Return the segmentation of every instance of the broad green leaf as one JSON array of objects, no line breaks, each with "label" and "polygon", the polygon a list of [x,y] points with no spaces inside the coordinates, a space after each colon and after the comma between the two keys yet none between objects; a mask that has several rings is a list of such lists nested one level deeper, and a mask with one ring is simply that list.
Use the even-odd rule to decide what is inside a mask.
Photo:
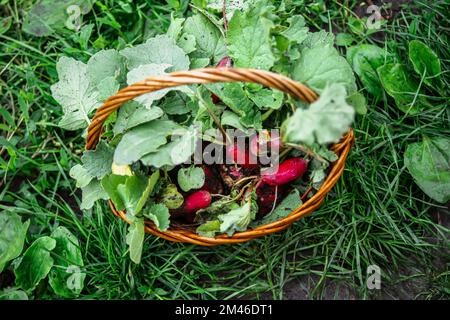
[{"label": "broad green leaf", "polygon": [[[227,83],[223,84],[211,84],[206,86],[208,89],[220,98],[222,102],[234,112],[240,116],[240,123],[245,127],[258,129],[262,127],[261,119],[261,115],[258,108],[255,105],[249,98],[243,88],[243,84],[239,83]],[[200,102],[200,104],[207,103],[205,107],[212,108],[213,106],[210,100],[204,99],[206,100]]]},{"label": "broad green leaf", "polygon": [[241,207],[234,209],[227,213],[218,216],[219,220],[221,221],[220,230],[221,233],[226,233],[230,236],[237,231],[245,231],[250,223],[255,217],[255,212],[252,208],[250,202],[246,201],[246,203]]},{"label": "broad green leaf", "polygon": [[178,46],[183,49],[183,51],[187,54],[189,54],[196,50],[196,40],[195,36],[190,34],[185,33],[181,35],[177,43]]},{"label": "broad green leaf", "polygon": [[356,87],[355,78],[352,69],[345,59],[339,53],[332,45],[318,45],[311,48],[304,48],[301,52],[301,58],[294,63],[294,68],[292,74],[293,78],[305,84],[314,90],[320,93],[324,90],[327,85],[334,84],[344,84],[349,95],[356,91]]},{"label": "broad green leaf", "polygon": [[109,196],[109,197],[114,204],[117,210],[126,210],[132,216],[139,214],[149,197],[155,185],[159,178],[159,171],[155,171],[149,178],[141,175],[122,176],[116,175],[110,175],[103,178],[101,184],[103,188]]},{"label": "broad green leaf", "polygon": [[273,89],[263,88],[258,90],[249,90],[247,93],[249,98],[255,103],[258,108],[263,109],[273,109],[278,110],[282,106],[283,100],[283,92]]},{"label": "broad green leaf", "polygon": [[76,187],[78,188],[82,188],[88,185],[94,177],[82,166],[82,165],[78,164],[74,166],[73,166],[70,171],[69,173],[70,177],[76,180]]},{"label": "broad green leaf", "polygon": [[190,166],[192,167],[183,168],[179,169],[177,175],[177,180],[180,187],[184,192],[186,192],[192,189],[198,189],[202,187],[205,182],[205,175],[204,170],[200,167]]},{"label": "broad green leaf", "polygon": [[28,300],[28,295],[24,291],[16,289],[17,288],[7,288],[0,292],[0,300]]},{"label": "broad green leaf", "polygon": [[144,238],[145,234],[144,223],[144,219],[140,218],[134,218],[128,229],[128,233],[126,237],[126,243],[128,244],[130,252],[130,258],[134,263],[139,264],[141,260],[143,245]]},{"label": "broad green leaf", "polygon": [[189,113],[193,109],[189,108],[189,98],[184,93],[180,92],[174,92],[167,95],[158,106],[166,113],[170,115],[179,115]]},{"label": "broad green leaf", "polygon": [[261,219],[253,221],[250,226],[253,228],[263,225],[271,223],[281,219],[289,215],[290,213],[301,205],[302,205],[302,200],[300,199],[300,195],[297,189],[294,189],[291,193],[286,196],[281,202],[272,212],[265,216]]},{"label": "broad green leaf", "polygon": [[409,58],[413,65],[414,69],[421,77],[425,76],[424,80],[425,84],[431,86],[434,84],[440,85],[440,80],[438,77],[442,72],[441,68],[441,64],[440,60],[435,52],[424,43],[418,40],[412,40],[409,44]]},{"label": "broad green leaf", "polygon": [[377,69],[386,63],[391,61],[392,59],[386,50],[377,46],[368,44],[362,44],[348,48],[347,53],[347,60],[352,66],[354,71],[359,77],[361,81],[367,90],[369,92],[379,99],[382,98],[383,90],[379,77],[377,73]]},{"label": "broad green leaf", "polygon": [[200,235],[200,236],[213,238],[216,234],[220,232],[220,228],[221,224],[220,220],[213,220],[205,222],[196,228],[196,233]]},{"label": "broad green leaf", "polygon": [[22,257],[20,262],[16,267],[14,271],[16,278],[16,284],[21,288],[25,290],[33,290],[38,285],[40,281],[46,277],[55,262],[50,255],[50,252],[56,247],[56,241],[50,237],[45,236],[37,239],[32,244],[25,252]]},{"label": "broad green leaf", "polygon": [[172,141],[162,146],[154,152],[148,153],[141,158],[142,163],[148,166],[152,166],[156,168],[171,167],[185,162],[191,158],[195,151],[196,145],[199,138],[200,130],[196,124],[188,128],[180,128],[172,132]]},{"label": "broad green leaf", "polygon": [[84,15],[90,11],[92,7],[92,0],[60,0],[56,1],[50,0],[40,0],[34,4],[25,17],[22,27],[23,31],[32,35],[40,37],[50,35],[57,30],[69,27],[75,29],[79,28],[77,20],[79,16],[77,16],[76,11],[70,11],[71,6],[76,5],[79,10],[80,15]]},{"label": "broad green leaf", "polygon": [[176,18],[175,19],[174,14],[172,11],[171,18],[171,22],[168,29],[166,33],[166,35],[176,41],[177,41],[182,31],[185,18]]},{"label": "broad green leaf", "polygon": [[345,33],[338,33],[336,36],[336,45],[339,46],[350,46],[355,40],[355,39],[351,34]]},{"label": "broad green leaf", "polygon": [[229,23],[227,37],[228,51],[230,56],[233,60],[236,67],[243,67],[269,70],[273,65],[275,60],[271,46],[272,41],[270,32],[274,25],[272,21],[267,17],[271,12],[273,7],[269,5],[267,0],[262,0],[257,2],[248,11],[244,12],[236,11]]},{"label": "broad green leaf", "polygon": [[155,225],[159,231],[166,231],[168,228],[170,224],[170,215],[169,210],[164,204],[160,203],[156,204],[152,204],[148,209],[149,210],[144,210],[143,215],[155,223]]},{"label": "broad green leaf", "polygon": [[[243,84],[234,82],[232,83],[225,83],[223,84],[219,83],[215,83],[206,85],[207,88],[213,93],[228,107],[238,115],[243,116],[244,114],[244,110],[250,109],[253,105],[252,101],[248,98],[243,88]],[[211,107],[212,101],[204,99],[208,106]]]},{"label": "broad green leaf", "polygon": [[179,125],[172,121],[166,120],[159,120],[157,119],[133,128],[124,134],[121,140],[117,146],[114,155],[114,162],[119,165],[130,164],[141,159],[145,155],[156,151],[167,142],[167,137],[173,133],[176,129],[180,129]]},{"label": "broad green leaf", "polygon": [[87,63],[87,72],[89,79],[91,83],[98,86],[105,78],[111,78],[116,79],[119,83],[124,81],[125,71],[125,59],[117,50],[113,49],[107,50],[102,50],[98,52],[91,57]]},{"label": "broad green leaf", "polygon": [[298,108],[292,116],[288,118],[285,127],[285,132],[283,132],[283,141],[290,143],[303,143],[310,145],[314,143],[325,144],[336,142],[341,138],[344,133],[348,131],[353,121],[355,112],[353,108],[347,104],[345,87],[341,84],[333,84],[325,88],[319,99],[313,103],[306,109]]},{"label": "broad green leaf", "polygon": [[240,130],[244,132],[246,132],[246,128],[242,125],[240,121],[240,117],[235,113],[231,111],[227,110],[226,110],[222,113],[221,120],[221,125],[224,126],[229,126]]},{"label": "broad green leaf", "polygon": [[202,14],[196,14],[186,19],[183,30],[185,34],[192,35],[195,39],[195,44],[196,50],[192,52],[191,57],[194,59],[207,59],[214,64],[217,64],[219,60],[225,56],[226,52],[226,48],[225,41],[219,29]]},{"label": "broad green leaf", "polygon": [[413,177],[418,186],[422,189],[424,193],[438,202],[446,204],[450,199],[450,143],[448,139],[444,138],[436,138],[432,139],[425,137],[422,142],[408,145],[404,157],[405,164],[409,172]]},{"label": "broad green leaf", "polygon": [[99,101],[104,101],[114,94],[118,91],[120,87],[119,83],[115,77],[110,76],[103,79],[97,84],[97,88],[98,95],[97,97]]},{"label": "broad green leaf", "polygon": [[135,215],[139,213],[142,209],[150,196],[155,186],[159,179],[160,175],[159,170],[156,171],[150,176],[147,182],[147,184],[140,197],[134,209],[134,213]]},{"label": "broad green leaf", "polygon": [[119,210],[123,210],[125,209],[125,205],[120,194],[117,189],[117,186],[120,185],[125,184],[126,181],[128,176],[112,174],[111,175],[105,176],[101,181],[101,185],[109,197],[109,198],[114,204],[116,209]]},{"label": "broad green leaf", "polygon": [[92,207],[96,201],[102,199],[102,200],[106,200],[108,199],[108,195],[103,189],[99,181],[95,179],[89,183],[89,184],[82,188],[82,202],[80,206],[81,211],[82,210],[86,210],[92,208]]},{"label": "broad green leaf", "polygon": [[122,200],[126,210],[129,214],[134,216],[138,214],[147,200],[151,190],[150,180],[145,178],[144,176],[136,175],[131,176],[127,176],[124,184],[119,184],[116,188],[118,193]]},{"label": "broad green leaf", "polygon": [[106,175],[111,173],[111,169],[113,161],[114,149],[105,142],[102,139],[97,145],[95,150],[89,150],[85,151],[81,159],[84,168],[89,175],[96,177],[99,179],[103,178]]},{"label": "broad green leaf", "polygon": [[57,83],[51,86],[52,97],[62,106],[64,114],[58,125],[67,130],[75,130],[87,127],[90,123],[90,113],[100,106],[98,99],[98,94],[90,83],[87,73],[87,65],[74,59],[62,56],[57,62],[56,67],[59,79]]},{"label": "broad green leaf", "polygon": [[309,28],[305,26],[305,20],[303,16],[299,15],[295,15],[287,19],[287,21],[290,24],[288,28],[282,32],[281,31],[281,35],[282,35],[288,39],[288,40],[297,44],[301,44],[307,37]]},{"label": "broad green leaf", "polygon": [[241,207],[237,203],[226,198],[220,199],[213,202],[206,208],[198,210],[195,217],[195,222],[200,223],[204,223],[208,221],[217,219],[219,215],[228,213],[228,212]]},{"label": "broad green leaf", "polygon": [[54,260],[54,265],[49,274],[49,283],[57,295],[66,298],[77,298],[84,286],[85,273],[81,272],[81,268],[84,264],[78,240],[67,228],[60,226],[52,232],[51,237],[56,241],[56,245],[52,253]]},{"label": "broad green leaf", "polygon": [[367,113],[367,102],[363,94],[362,94],[358,92],[354,92],[354,93],[347,97],[347,101],[350,105],[354,107],[356,113],[361,114],[363,115]]},{"label": "broad green leaf", "polygon": [[2,211],[0,214],[0,273],[2,272],[7,262],[12,260],[19,256],[23,249],[24,243],[26,237],[26,233],[28,229],[30,222],[29,220],[23,223],[22,222],[20,216],[16,213],[12,211]]},{"label": "broad green leaf", "polygon": [[191,69],[203,68],[209,65],[210,63],[210,62],[209,58],[193,58],[191,63],[190,68]]},{"label": "broad green leaf", "polygon": [[327,32],[323,30],[318,31],[320,32],[309,32],[306,38],[302,43],[301,45],[306,48],[322,47],[327,46],[333,46],[335,38],[333,33]]},{"label": "broad green leaf", "polygon": [[404,112],[413,115],[418,113],[421,111],[423,102],[421,98],[416,96],[418,89],[418,85],[410,76],[404,65],[400,64],[386,64],[377,69],[381,82],[384,88],[389,95],[394,98],[396,104],[399,109]]},{"label": "broad green leaf", "polygon": [[122,133],[127,130],[135,127],[141,124],[146,123],[159,118],[165,113],[159,107],[153,106],[151,108],[147,108],[135,101],[130,101],[123,105],[119,110],[118,114],[117,119],[114,125],[113,131],[115,135]]},{"label": "broad green leaf", "polygon": [[128,69],[131,70],[142,65],[153,64],[167,64],[173,66],[167,71],[188,70],[190,62],[186,54],[181,48],[177,46],[174,40],[166,35],[159,35],[149,39],[144,43],[131,48],[123,49],[120,53],[126,57],[128,65]]}]

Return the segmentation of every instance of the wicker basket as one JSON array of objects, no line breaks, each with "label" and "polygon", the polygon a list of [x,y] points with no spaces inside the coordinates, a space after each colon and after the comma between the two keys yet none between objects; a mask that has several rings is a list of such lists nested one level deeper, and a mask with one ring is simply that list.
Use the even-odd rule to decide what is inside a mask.
[{"label": "wicker basket", "polygon": [[[109,115],[116,110],[124,103],[143,94],[163,89],[182,85],[215,83],[220,82],[250,82],[277,89],[295,98],[310,103],[314,102],[318,97],[312,90],[303,85],[284,76],[263,70],[231,68],[205,68],[179,72],[174,72],[164,76],[152,77],[124,88],[106,100],[103,105],[99,107],[89,127],[86,142],[86,150],[94,149],[99,141],[103,124]],[[164,232],[158,231],[152,221],[145,221],[146,232],[174,242],[184,242],[207,246],[245,242],[249,240],[286,229],[293,223],[318,208],[323,201],[326,195],[335,184],[343,172],[346,158],[354,142],[353,130],[351,128],[342,138],[339,143],[335,144],[330,148],[340,157],[331,166],[325,181],[319,190],[310,198],[286,217],[275,222],[242,232],[238,232],[229,237],[225,234],[219,235],[214,238],[202,237],[193,231],[181,226],[173,226]],[[110,206],[114,214],[129,223],[124,212],[116,210],[113,203],[109,201]]]}]

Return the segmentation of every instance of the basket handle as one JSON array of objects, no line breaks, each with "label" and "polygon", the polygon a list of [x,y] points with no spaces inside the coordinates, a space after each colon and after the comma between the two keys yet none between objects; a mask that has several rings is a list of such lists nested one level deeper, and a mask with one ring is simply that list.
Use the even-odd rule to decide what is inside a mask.
[{"label": "basket handle", "polygon": [[154,92],[162,89],[191,84],[204,84],[222,82],[247,82],[260,84],[264,86],[277,89],[293,97],[308,103],[314,102],[318,97],[316,93],[304,85],[282,75],[267,71],[255,69],[233,68],[203,68],[184,71],[173,72],[167,75],[151,77],[122,89],[107,99],[97,110],[88,129],[85,148],[88,150],[95,149],[100,137],[102,130],[103,124],[110,114],[119,108],[124,103],[146,93]]}]

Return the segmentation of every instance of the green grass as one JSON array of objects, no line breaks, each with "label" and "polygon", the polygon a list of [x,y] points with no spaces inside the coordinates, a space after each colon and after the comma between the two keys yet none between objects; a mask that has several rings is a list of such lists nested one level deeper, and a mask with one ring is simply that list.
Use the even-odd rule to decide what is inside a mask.
[{"label": "green grass", "polygon": [[[94,10],[83,18],[85,23],[95,23],[91,39],[85,48],[69,30],[40,39],[21,32],[21,16],[31,7],[31,1],[1,1],[2,16],[12,16],[12,27],[0,37],[0,155],[0,209],[15,211],[32,222],[27,236],[26,247],[39,236],[47,235],[60,224],[71,230],[80,241],[87,275],[81,299],[171,299],[294,298],[304,296],[318,298],[346,297],[343,286],[356,298],[450,298],[448,224],[438,222],[437,215],[448,221],[448,205],[439,205],[426,196],[413,181],[403,162],[403,154],[407,144],[421,140],[422,136],[449,137],[449,96],[440,97],[436,92],[426,92],[433,106],[417,116],[407,116],[396,108],[391,98],[383,102],[369,101],[368,113],[356,119],[355,130],[357,142],[348,159],[343,176],[327,197],[322,207],[287,230],[243,244],[208,248],[174,243],[146,235],[142,264],[135,265],[129,260],[125,238],[127,225],[112,215],[106,203],[96,204],[93,209],[83,214],[79,211],[80,195],[68,173],[83,151],[84,141],[80,132],[68,132],[56,127],[62,110],[51,97],[49,86],[57,81],[55,63],[59,56],[68,55],[87,60],[103,42],[108,47],[121,46],[125,43],[139,43],[148,35],[160,33],[167,28],[172,10],[163,2],[139,0],[135,12],[127,14],[118,1],[108,0],[94,6]],[[444,1],[415,1],[382,27],[385,37],[355,33],[348,26],[348,20],[356,6],[356,1],[330,2],[326,7],[323,1],[306,1],[307,7],[300,6],[303,1],[297,1],[299,5],[298,12],[307,15],[310,25],[335,31],[352,33],[359,43],[374,43],[387,48],[407,62],[407,42],[417,38],[428,44],[441,57],[445,89],[449,84],[450,45],[448,40],[450,18]],[[382,269],[382,290],[368,290],[366,286],[366,268],[374,263]],[[37,299],[56,298],[43,280],[31,296]]]}]

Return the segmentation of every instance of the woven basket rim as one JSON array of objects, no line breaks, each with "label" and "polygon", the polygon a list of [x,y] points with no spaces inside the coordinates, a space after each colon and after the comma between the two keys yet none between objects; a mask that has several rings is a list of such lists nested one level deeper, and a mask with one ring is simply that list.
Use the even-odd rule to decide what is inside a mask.
[{"label": "woven basket rim", "polygon": [[[205,68],[171,73],[163,76],[150,77],[143,81],[125,87],[107,99],[97,110],[88,129],[86,140],[86,150],[94,149],[100,139],[103,124],[107,117],[124,103],[140,95],[165,88],[189,84],[201,84],[219,82],[251,82],[274,88],[306,102],[311,103],[318,99],[318,95],[306,86],[282,75],[267,71],[252,69],[230,68]],[[285,217],[274,222],[236,233],[231,236],[222,234],[212,238],[200,236],[193,231],[177,226],[171,226],[168,230],[163,232],[158,230],[152,221],[145,220],[145,231],[149,233],[173,242],[185,242],[205,246],[245,242],[262,236],[286,229],[294,222],[316,210],[322,203],[326,195],[341,176],[345,166],[345,161],[351,148],[355,141],[353,130],[351,128],[341,139],[338,143],[332,145],[330,149],[338,155],[338,159],[330,165],[329,172],[324,182],[314,195]],[[111,209],[114,214],[130,224],[125,212],[116,210],[112,201],[108,200]]]}]

